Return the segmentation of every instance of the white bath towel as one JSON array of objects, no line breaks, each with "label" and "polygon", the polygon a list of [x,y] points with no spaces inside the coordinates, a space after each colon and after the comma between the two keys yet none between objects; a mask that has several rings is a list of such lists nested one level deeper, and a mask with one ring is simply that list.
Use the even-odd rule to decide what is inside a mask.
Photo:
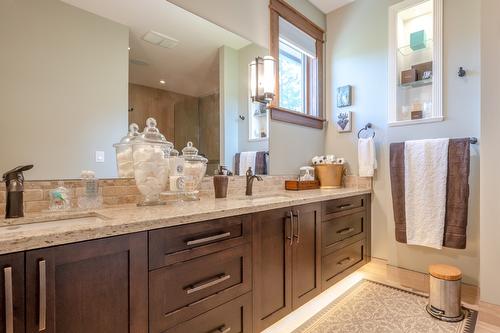
[{"label": "white bath towel", "polygon": [[406,231],[408,244],[424,246],[441,249],[443,244],[444,231],[446,207],[447,187],[448,154],[449,139],[430,139],[430,140],[405,141],[405,199]]},{"label": "white bath towel", "polygon": [[374,141],[372,137],[368,138],[360,138],[358,141],[358,154],[359,176],[362,177],[374,177],[374,171],[377,167],[376,154]]},{"label": "white bath towel", "polygon": [[250,166],[252,168],[252,172],[255,174],[256,153],[258,153],[256,151],[251,151],[247,152],[241,152],[240,154],[239,175],[243,175],[243,177]]}]

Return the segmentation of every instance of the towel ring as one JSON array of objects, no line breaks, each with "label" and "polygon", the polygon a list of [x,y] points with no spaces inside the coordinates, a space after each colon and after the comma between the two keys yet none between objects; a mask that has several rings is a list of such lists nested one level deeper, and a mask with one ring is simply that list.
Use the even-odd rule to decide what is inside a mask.
[{"label": "towel ring", "polygon": [[367,123],[364,127],[359,130],[357,135],[359,140],[361,137],[362,130],[363,131],[368,131],[368,129],[372,129],[373,133],[372,138],[376,137],[375,136],[375,132],[372,128],[372,124],[371,123]]}]

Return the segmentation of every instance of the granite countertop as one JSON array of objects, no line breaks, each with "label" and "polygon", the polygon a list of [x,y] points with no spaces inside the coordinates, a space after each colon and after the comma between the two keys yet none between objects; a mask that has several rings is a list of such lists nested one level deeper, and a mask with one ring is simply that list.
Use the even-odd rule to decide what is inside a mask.
[{"label": "granite countertop", "polygon": [[279,191],[256,195],[251,200],[244,197],[230,197],[223,199],[203,198],[199,201],[181,202],[170,202],[163,206],[141,207],[134,205],[125,205],[117,207],[101,209],[89,212],[74,212],[44,213],[29,215],[23,218],[15,219],[0,219],[0,254],[10,253],[45,247],[113,236],[179,225],[225,217],[245,214],[274,209],[370,193],[372,189],[352,187],[354,188],[326,189],[303,191]]}]

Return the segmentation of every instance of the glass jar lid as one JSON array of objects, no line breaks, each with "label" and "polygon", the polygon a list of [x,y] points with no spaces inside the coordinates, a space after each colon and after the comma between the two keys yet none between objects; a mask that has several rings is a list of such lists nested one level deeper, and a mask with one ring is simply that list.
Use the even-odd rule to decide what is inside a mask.
[{"label": "glass jar lid", "polygon": [[129,126],[129,130],[127,135],[122,138],[119,143],[114,145],[116,148],[116,146],[127,145],[132,144],[134,140],[138,138],[140,134],[139,130],[139,126],[135,123],[131,123]]},{"label": "glass jar lid", "polygon": [[155,119],[153,118],[148,118],[146,121],[146,126],[142,134],[140,134],[138,141],[150,143],[161,144],[168,145],[169,147],[173,147],[173,144],[171,142],[167,141],[164,135],[160,133],[159,129],[157,127],[157,123]]},{"label": "glass jar lid", "polygon": [[187,146],[182,149],[182,158],[183,156],[186,161],[195,161],[205,163],[209,162],[207,161],[209,160],[199,154],[198,156],[198,149],[194,147],[192,142],[190,140],[188,143],[187,141]]}]

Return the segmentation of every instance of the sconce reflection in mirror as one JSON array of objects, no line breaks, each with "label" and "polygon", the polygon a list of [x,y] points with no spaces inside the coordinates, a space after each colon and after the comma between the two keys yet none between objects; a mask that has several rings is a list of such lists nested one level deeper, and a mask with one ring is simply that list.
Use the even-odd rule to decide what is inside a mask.
[{"label": "sconce reflection in mirror", "polygon": [[258,57],[249,64],[249,68],[251,97],[252,102],[256,102],[264,104],[269,104],[273,99],[275,95],[275,70],[276,62],[274,58],[270,56],[266,56],[264,57]]}]

